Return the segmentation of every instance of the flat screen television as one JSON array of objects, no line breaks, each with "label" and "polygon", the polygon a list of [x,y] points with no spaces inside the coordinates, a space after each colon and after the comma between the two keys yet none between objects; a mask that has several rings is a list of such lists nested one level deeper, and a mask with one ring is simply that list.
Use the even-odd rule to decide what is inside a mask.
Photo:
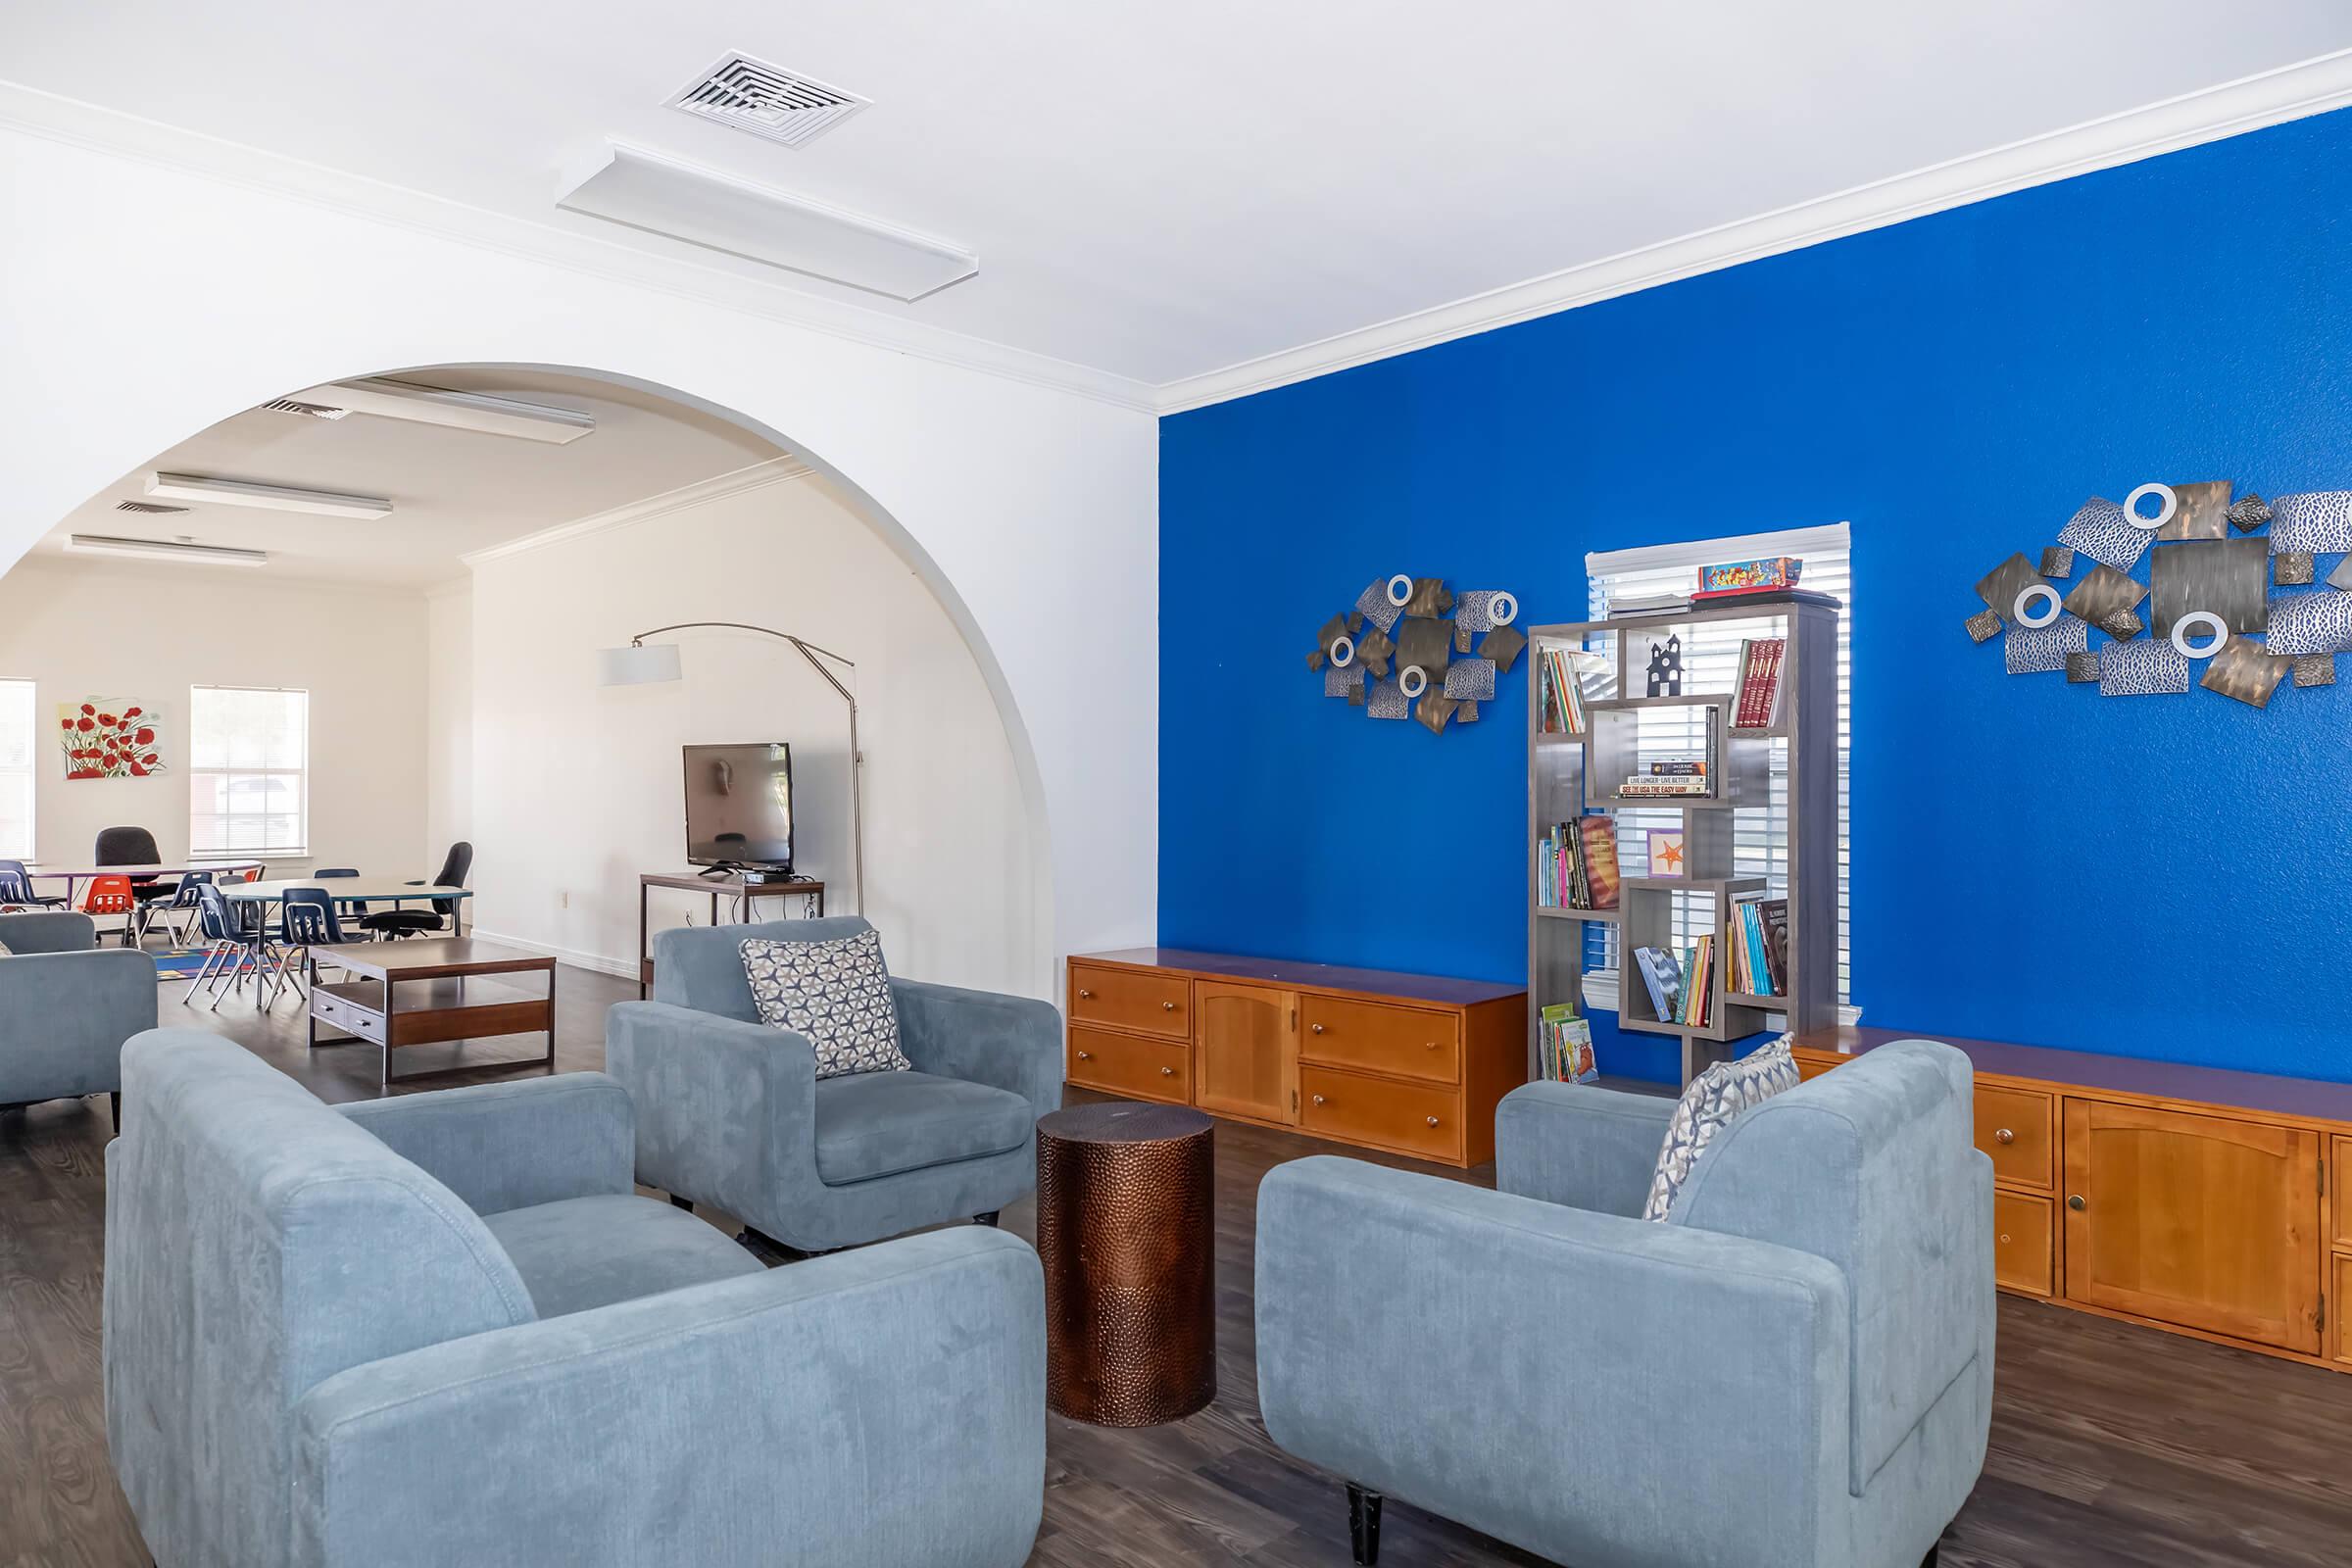
[{"label": "flat screen television", "polygon": [[695,865],[736,867],[786,873],[793,871],[793,794],[789,745],[782,743],[687,745],[683,748],[685,813],[688,860]]}]

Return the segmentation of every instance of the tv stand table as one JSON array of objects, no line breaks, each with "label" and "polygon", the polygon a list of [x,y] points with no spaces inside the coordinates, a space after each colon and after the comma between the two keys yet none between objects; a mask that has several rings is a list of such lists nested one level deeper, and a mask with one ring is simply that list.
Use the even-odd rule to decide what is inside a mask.
[{"label": "tv stand table", "polygon": [[710,923],[718,924],[721,897],[733,900],[738,920],[750,920],[755,900],[779,897],[804,899],[803,914],[812,919],[824,916],[825,882],[812,879],[749,880],[737,871],[713,877],[694,872],[648,872],[640,874],[639,949],[640,955],[639,999],[648,997],[653,976],[653,961],[650,956],[650,891],[657,887],[709,894]]}]

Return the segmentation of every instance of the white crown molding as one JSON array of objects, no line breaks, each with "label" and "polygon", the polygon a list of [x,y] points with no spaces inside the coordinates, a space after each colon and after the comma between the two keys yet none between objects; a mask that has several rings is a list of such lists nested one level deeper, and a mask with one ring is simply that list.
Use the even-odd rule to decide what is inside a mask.
[{"label": "white crown molding", "polygon": [[1165,415],[1242,397],[1496,328],[1987,199],[2352,105],[2352,50],[2346,50],[2197,91],[1642,248],[1162,385],[1157,408]]},{"label": "white crown molding", "polygon": [[1141,380],[969,336],[871,308],[818,298],[782,281],[762,281],[685,257],[657,254],[619,240],[494,212],[0,80],[0,128],[397,225],[477,247],[786,323],[870,346],[1147,413],[1156,409],[1156,390]]},{"label": "white crown molding", "polygon": [[489,211],[0,81],[0,127],[323,207],[877,347],[1142,412],[1171,414],[1221,402],[1759,259],[2352,105],[2352,51],[2346,49],[1580,266],[1156,386],[1137,379],[1003,345],[597,236]]},{"label": "white crown molding", "polygon": [[815,471],[799,459],[786,455],[729,471],[466,553],[458,558],[470,571],[480,564],[615,530],[635,526],[690,508],[809,476]]}]

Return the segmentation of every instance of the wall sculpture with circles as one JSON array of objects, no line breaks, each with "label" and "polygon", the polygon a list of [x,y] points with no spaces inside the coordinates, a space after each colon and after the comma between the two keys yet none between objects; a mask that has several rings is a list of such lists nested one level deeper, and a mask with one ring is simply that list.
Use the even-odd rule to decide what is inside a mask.
[{"label": "wall sculpture with circles", "polygon": [[1505,590],[1449,591],[1442,578],[1398,574],[1367,584],[1350,609],[1325,621],[1305,663],[1324,677],[1324,694],[1363,709],[1371,718],[1416,718],[1434,734],[1450,722],[1471,723],[1479,718],[1479,703],[1494,698],[1498,676],[1509,671],[1527,640],[1513,625],[1520,610],[1515,595]]},{"label": "wall sculpture with circles", "polygon": [[2197,686],[2262,709],[2284,681],[2301,688],[2334,684],[2336,655],[2352,652],[2352,491],[2235,495],[2231,480],[2146,482],[2132,487],[2121,504],[2096,496],[2082,504],[2035,563],[2021,551],[2000,564],[1975,585],[1984,608],[1966,618],[1966,631],[1979,644],[2002,637],[2006,670],[2013,674],[2063,672],[2069,682],[2096,685],[2103,696],[2180,695]]}]

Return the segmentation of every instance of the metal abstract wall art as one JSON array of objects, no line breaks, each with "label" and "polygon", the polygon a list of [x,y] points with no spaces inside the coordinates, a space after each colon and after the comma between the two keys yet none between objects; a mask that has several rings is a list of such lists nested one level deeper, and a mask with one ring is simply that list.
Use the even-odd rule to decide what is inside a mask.
[{"label": "metal abstract wall art", "polygon": [[2231,480],[2135,484],[2121,503],[2093,496],[2074,513],[2035,561],[2022,551],[1993,565],[1974,586],[1982,607],[1962,619],[1975,643],[2002,640],[2004,666],[2010,674],[2057,673],[2108,696],[2180,695],[2199,687],[2261,710],[2282,689],[2332,686],[2335,655],[2352,653],[2352,490],[2274,495],[2235,491]]},{"label": "metal abstract wall art", "polygon": [[1510,670],[1527,640],[1512,624],[1520,612],[1516,595],[1506,590],[1449,591],[1444,579],[1399,573],[1369,583],[1348,609],[1325,621],[1316,634],[1317,646],[1304,656],[1308,670],[1322,673],[1325,697],[1342,700],[1376,719],[1417,718],[1434,735],[1453,723],[1476,722],[1479,703],[1494,698],[1498,677]]}]

